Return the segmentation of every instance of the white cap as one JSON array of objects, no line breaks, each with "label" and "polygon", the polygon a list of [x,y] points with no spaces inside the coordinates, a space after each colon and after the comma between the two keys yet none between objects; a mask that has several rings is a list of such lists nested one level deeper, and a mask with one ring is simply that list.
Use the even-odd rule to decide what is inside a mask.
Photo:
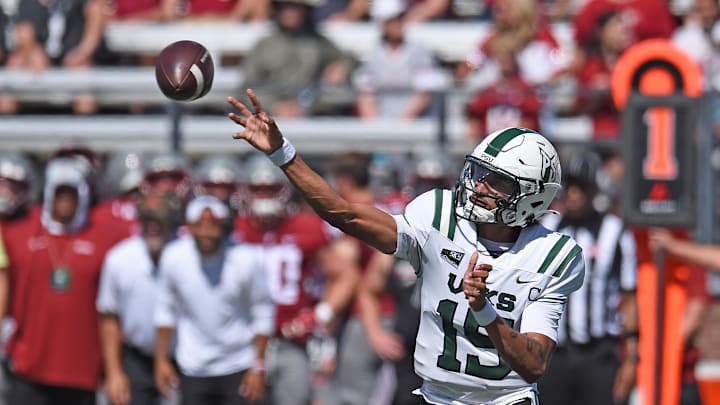
[{"label": "white cap", "polygon": [[186,222],[191,223],[196,223],[200,218],[202,214],[206,209],[210,210],[215,219],[224,220],[229,217],[229,210],[225,204],[214,196],[204,195],[194,198],[188,205],[186,211]]},{"label": "white cap", "polygon": [[404,0],[373,0],[371,5],[370,14],[374,20],[381,22],[397,17],[403,13],[407,8],[406,4]]}]

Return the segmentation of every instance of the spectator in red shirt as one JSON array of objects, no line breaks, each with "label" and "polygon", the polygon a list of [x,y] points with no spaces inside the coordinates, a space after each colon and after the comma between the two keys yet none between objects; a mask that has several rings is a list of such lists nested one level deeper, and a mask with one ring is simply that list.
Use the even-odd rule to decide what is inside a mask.
[{"label": "spectator in red shirt", "polygon": [[267,20],[270,10],[270,0],[162,0],[163,11],[167,19],[171,20],[181,18],[215,20],[256,21],[263,21]]},{"label": "spectator in red shirt", "polygon": [[161,0],[109,0],[107,4],[107,14],[114,20],[126,20],[149,21],[158,21],[163,18],[163,14],[161,4]]},{"label": "spectator in red shirt", "polygon": [[629,46],[629,28],[621,13],[610,12],[597,17],[593,38],[589,44],[587,57],[580,60],[584,61],[576,74],[578,85],[578,92],[575,104],[574,112],[580,114],[588,114],[592,117],[594,138],[601,139],[618,138],[620,130],[620,117],[611,97],[611,79],[612,71],[621,54]]},{"label": "spectator in red shirt", "polygon": [[495,0],[493,4],[494,27],[487,37],[465,60],[457,66],[456,77],[460,80],[466,80],[474,71],[488,77],[487,82],[494,82],[500,75],[500,68],[491,54],[495,41],[501,41],[505,49],[514,53],[520,77],[531,86],[536,86],[548,83],[562,69],[567,65],[568,59],[560,49],[558,43],[549,27],[539,19],[539,8],[536,0]]},{"label": "spectator in red shirt", "polygon": [[493,132],[509,126],[539,129],[539,114],[542,103],[534,88],[527,84],[520,75],[515,57],[511,47],[505,45],[504,41],[496,40],[493,45],[492,55],[497,62],[501,72],[501,76],[499,80],[474,96],[467,107],[467,122],[466,137],[476,142]]},{"label": "spectator in red shirt", "polygon": [[7,290],[2,290],[1,302],[10,299],[9,315],[15,320],[15,330],[8,343],[7,350],[14,375],[11,382],[9,403],[17,404],[80,405],[95,403],[95,393],[101,377],[101,361],[98,332],[98,315],[94,307],[102,261],[111,244],[103,227],[88,222],[89,196],[88,186],[77,160],[57,157],[47,165],[43,207],[41,216],[32,216],[11,226],[6,230],[14,236],[6,242],[8,264],[4,269],[10,280]]},{"label": "spectator in red shirt", "polygon": [[573,20],[573,26],[575,30],[575,39],[579,49],[586,47],[592,40],[594,30],[600,17],[609,12],[616,12],[622,15],[623,21],[629,25],[630,41],[632,43],[652,38],[669,38],[676,26],[676,22],[669,11],[668,2],[661,0],[590,0],[578,13]]}]

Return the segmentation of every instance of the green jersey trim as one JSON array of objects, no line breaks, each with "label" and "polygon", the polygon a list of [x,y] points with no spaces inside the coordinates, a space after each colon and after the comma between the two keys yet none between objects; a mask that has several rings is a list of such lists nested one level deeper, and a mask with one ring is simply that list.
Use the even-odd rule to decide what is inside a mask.
[{"label": "green jersey trim", "polygon": [[435,209],[433,223],[433,227],[449,239],[453,241],[456,227],[456,220],[454,212],[454,199],[450,190],[435,189]]},{"label": "green jersey trim", "polygon": [[561,276],[563,272],[564,272],[571,262],[571,261],[575,259],[582,250],[582,249],[579,245],[575,245],[571,250],[567,256],[565,257],[556,270],[552,275],[556,277]]},{"label": "green jersey trim", "polygon": [[568,235],[562,235],[551,249],[548,255],[542,263],[537,273],[545,273],[545,272],[556,257],[570,238]]}]

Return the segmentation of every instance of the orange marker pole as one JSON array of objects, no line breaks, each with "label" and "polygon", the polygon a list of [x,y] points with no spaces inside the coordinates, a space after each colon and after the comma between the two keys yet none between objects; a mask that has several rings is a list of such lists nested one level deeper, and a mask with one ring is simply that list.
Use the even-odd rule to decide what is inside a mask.
[{"label": "orange marker pole", "polygon": [[640,335],[639,346],[638,387],[641,405],[675,405],[679,404],[684,324],[686,303],[685,283],[688,269],[677,262],[662,255],[654,258],[648,247],[646,230],[635,230],[639,251],[638,284],[637,288]]}]

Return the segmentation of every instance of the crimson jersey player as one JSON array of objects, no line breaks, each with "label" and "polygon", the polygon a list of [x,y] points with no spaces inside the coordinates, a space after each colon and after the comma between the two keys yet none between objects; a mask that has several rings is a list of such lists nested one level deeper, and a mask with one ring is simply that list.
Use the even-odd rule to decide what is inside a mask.
[{"label": "crimson jersey player", "polygon": [[573,20],[574,36],[577,46],[586,48],[592,38],[592,31],[596,25],[598,19],[604,14],[612,12],[622,14],[624,21],[630,24],[631,35],[630,39],[632,43],[654,38],[669,38],[677,25],[670,12],[667,2],[660,0],[591,0],[584,5],[575,16]]},{"label": "crimson jersey player", "polygon": [[326,334],[335,317],[348,303],[357,280],[351,267],[343,266],[329,244],[331,238],[328,225],[313,213],[305,212],[292,213],[290,208],[291,188],[282,172],[264,156],[256,155],[248,159],[244,171],[247,175],[247,214],[236,217],[234,237],[235,242],[261,244],[265,250],[265,267],[270,291],[276,305],[276,330],[272,348],[268,354],[268,377],[271,388],[270,393],[273,403],[292,404],[307,404],[311,397],[311,379],[314,369],[312,353],[308,354],[304,346],[308,339],[319,333]]},{"label": "crimson jersey player", "polygon": [[271,228],[267,228],[262,219],[253,215],[237,217],[235,224],[235,237],[238,242],[260,244],[265,247],[266,269],[272,297],[277,305],[276,318],[276,334],[295,340],[304,340],[314,329],[314,320],[307,318],[307,328],[299,328],[303,325],[292,325],[296,318],[307,316],[307,309],[313,309],[319,299],[314,287],[321,277],[317,270],[317,253],[330,241],[325,229],[325,223],[315,215],[308,213],[297,213],[284,218]]},{"label": "crimson jersey player", "polygon": [[81,404],[94,404],[95,392],[101,377],[101,364],[97,317],[94,306],[101,266],[105,253],[113,243],[102,226],[88,221],[90,190],[79,161],[71,158],[57,158],[48,163],[43,206],[40,215],[32,215],[15,223],[6,231],[14,236],[6,240],[8,263],[3,269],[9,275],[8,296],[0,296],[0,300],[10,303],[9,314],[15,321],[16,327],[6,348],[15,374],[10,389],[10,403]]},{"label": "crimson jersey player", "polygon": [[93,223],[102,223],[106,225],[105,229],[118,241],[139,233],[139,224],[136,203],[137,197],[144,175],[143,154],[133,151],[123,151],[114,153],[109,157],[103,179],[107,187],[106,193],[110,197],[99,202],[91,213]]}]

